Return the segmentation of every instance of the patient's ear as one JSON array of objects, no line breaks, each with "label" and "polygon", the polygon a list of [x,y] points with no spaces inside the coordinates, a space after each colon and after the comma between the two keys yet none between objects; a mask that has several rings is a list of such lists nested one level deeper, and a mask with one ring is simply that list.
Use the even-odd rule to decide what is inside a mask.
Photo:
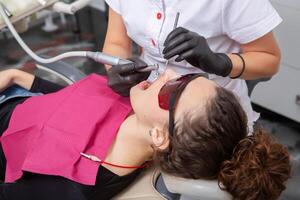
[{"label": "patient's ear", "polygon": [[153,143],[156,148],[162,150],[166,149],[169,145],[169,143],[168,132],[157,128],[153,128],[152,130],[151,128],[150,134],[152,138]]}]

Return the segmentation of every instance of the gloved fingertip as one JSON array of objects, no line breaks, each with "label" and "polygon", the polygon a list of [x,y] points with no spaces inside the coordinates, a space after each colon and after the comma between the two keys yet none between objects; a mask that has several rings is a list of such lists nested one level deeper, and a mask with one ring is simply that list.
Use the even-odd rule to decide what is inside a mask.
[{"label": "gloved fingertip", "polygon": [[164,59],[169,59],[173,56],[169,54],[165,54],[164,57]]},{"label": "gloved fingertip", "polygon": [[171,34],[165,39],[167,40],[165,40],[163,45],[166,47],[168,44],[170,40],[171,36]]},{"label": "gloved fingertip", "polygon": [[184,60],[182,57],[178,56],[175,60],[176,62],[180,62]]},{"label": "gloved fingertip", "polygon": [[165,48],[162,53],[165,54],[169,51]]},{"label": "gloved fingertip", "polygon": [[168,42],[166,39],[165,42],[162,44],[166,47],[168,43]]}]

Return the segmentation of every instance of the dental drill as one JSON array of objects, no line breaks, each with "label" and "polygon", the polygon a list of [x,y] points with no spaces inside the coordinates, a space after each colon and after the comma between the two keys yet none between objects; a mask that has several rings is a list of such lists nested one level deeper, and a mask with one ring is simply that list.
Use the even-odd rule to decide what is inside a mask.
[{"label": "dental drill", "polygon": [[[128,64],[133,62],[132,61],[109,55],[101,52],[81,51],[76,51],[64,53],[60,55],[56,56],[52,58],[43,58],[34,53],[27,45],[22,39],[13,26],[9,19],[12,15],[12,13],[10,13],[8,9],[7,10],[1,1],[0,4],[0,14],[11,33],[26,53],[34,60],[39,63],[46,64],[53,63],[61,60],[66,58],[77,57],[84,57],[89,58],[99,63],[115,66],[114,65]],[[143,72],[157,70],[159,66],[157,64],[153,65],[150,65],[138,71]]]}]

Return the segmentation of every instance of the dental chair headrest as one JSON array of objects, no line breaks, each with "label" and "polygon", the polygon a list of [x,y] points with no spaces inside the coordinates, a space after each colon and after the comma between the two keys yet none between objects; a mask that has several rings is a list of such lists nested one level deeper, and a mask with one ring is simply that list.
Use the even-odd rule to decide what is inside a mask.
[{"label": "dental chair headrest", "polygon": [[169,191],[173,193],[177,193],[182,195],[180,200],[194,200],[198,199],[213,200],[232,200],[232,196],[227,192],[220,189],[216,180],[199,180],[185,179],[172,176],[166,174],[162,174],[165,183]]}]

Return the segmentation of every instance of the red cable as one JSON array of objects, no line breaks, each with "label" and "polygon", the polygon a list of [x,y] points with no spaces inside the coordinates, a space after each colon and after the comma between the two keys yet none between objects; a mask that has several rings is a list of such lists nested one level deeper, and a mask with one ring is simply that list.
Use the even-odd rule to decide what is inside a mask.
[{"label": "red cable", "polygon": [[143,168],[148,166],[147,164],[140,166],[128,166],[118,165],[106,162],[102,160],[95,156],[86,154],[81,152],[80,154],[84,157],[93,161],[98,162],[101,164],[106,164],[114,167],[125,168],[130,169]]},{"label": "red cable", "polygon": [[110,163],[103,161],[99,162],[102,164],[106,164],[114,167],[123,168],[131,169],[138,168],[144,168],[148,166],[147,164],[140,166],[128,166],[118,165]]}]

